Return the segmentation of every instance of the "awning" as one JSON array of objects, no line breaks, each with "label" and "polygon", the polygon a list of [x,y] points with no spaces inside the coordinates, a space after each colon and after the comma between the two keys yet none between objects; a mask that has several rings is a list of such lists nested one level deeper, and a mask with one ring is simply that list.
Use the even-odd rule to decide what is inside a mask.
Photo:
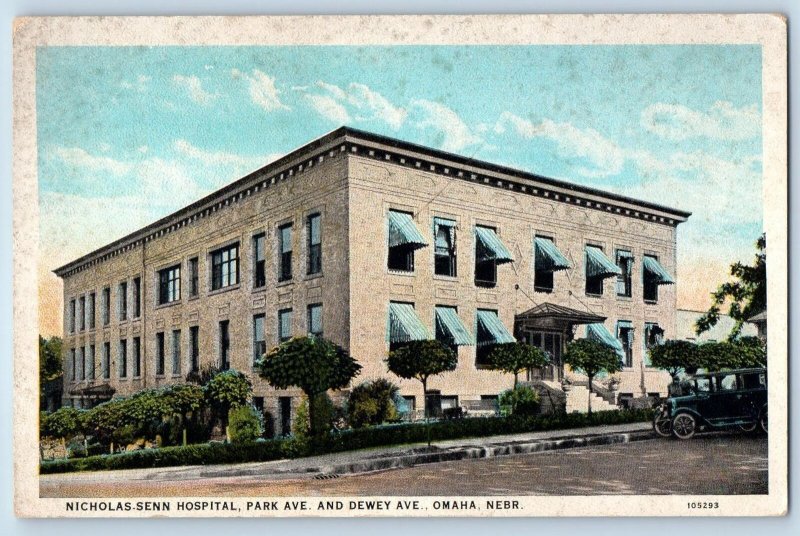
[{"label": "awning", "polygon": [[601,323],[607,318],[588,311],[582,311],[551,303],[545,302],[517,315],[515,319],[515,329],[553,330],[563,332],[567,330],[571,330],[574,325]]},{"label": "awning", "polygon": [[388,242],[389,247],[408,245],[415,249],[427,246],[428,244],[418,229],[410,214],[390,210],[388,213],[389,237]]},{"label": "awning", "polygon": [[[633,340],[634,327],[632,321],[622,320],[617,321],[617,334],[619,335],[621,329],[628,329],[627,336],[627,341],[628,345],[632,345]],[[619,340],[620,338],[618,335],[617,339]]]},{"label": "awning", "polygon": [[654,278],[657,284],[674,284],[675,282],[666,270],[654,257],[644,256],[643,259],[643,263],[645,275]]},{"label": "awning", "polygon": [[589,277],[600,277],[605,278],[614,276],[622,273],[619,267],[609,259],[608,259],[600,248],[593,246],[585,246],[586,260],[586,275]]},{"label": "awning", "polygon": [[499,318],[495,311],[477,310],[477,328],[486,336],[486,340],[479,342],[477,346],[483,346],[491,344],[503,344],[515,342],[516,340],[508,331]]},{"label": "awning", "polygon": [[473,339],[463,324],[455,309],[456,308],[437,306],[435,312],[437,326],[444,332],[450,335],[455,345],[473,345]]},{"label": "awning", "polygon": [[412,305],[405,303],[396,303],[390,302],[389,307],[387,337],[390,343],[399,343],[420,340],[426,340],[431,338],[428,331],[417,315]]},{"label": "awning", "polygon": [[534,241],[535,257],[535,269],[545,271],[557,271],[571,268],[571,264],[550,239],[539,237],[535,237]]},{"label": "awning", "polygon": [[493,229],[485,227],[476,226],[475,231],[477,242],[476,253],[478,262],[494,261],[498,264],[500,264],[514,261],[513,257],[509,251],[502,242]]},{"label": "awning", "polygon": [[454,242],[454,233],[456,225],[456,221],[444,218],[434,217],[434,244],[437,251],[449,251]]},{"label": "awning", "polygon": [[623,359],[625,355],[624,349],[620,341],[608,331],[604,324],[598,323],[587,325],[587,338],[593,340],[603,343],[613,348],[617,352]]}]

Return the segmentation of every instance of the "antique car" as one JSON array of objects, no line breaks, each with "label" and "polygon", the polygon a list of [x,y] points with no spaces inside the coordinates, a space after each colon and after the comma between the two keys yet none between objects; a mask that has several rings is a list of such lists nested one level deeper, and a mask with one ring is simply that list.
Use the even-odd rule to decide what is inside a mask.
[{"label": "antique car", "polygon": [[668,399],[657,408],[653,423],[654,429],[659,435],[666,437],[673,435],[681,439],[690,439],[696,432],[735,428],[748,432],[761,431],[767,434],[768,428],[767,399],[767,371],[763,368],[752,368],[695,374],[672,384]]}]

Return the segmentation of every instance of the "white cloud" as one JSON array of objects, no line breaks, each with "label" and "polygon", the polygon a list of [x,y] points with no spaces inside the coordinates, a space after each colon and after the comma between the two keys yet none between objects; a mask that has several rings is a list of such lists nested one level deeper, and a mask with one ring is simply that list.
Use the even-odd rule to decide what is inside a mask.
[{"label": "white cloud", "polygon": [[[337,123],[347,123],[353,120],[364,121],[376,120],[384,123],[397,132],[403,124],[407,116],[407,111],[400,107],[396,106],[378,92],[373,90],[369,86],[358,83],[351,83],[345,88],[319,80],[314,86],[323,93],[307,93],[306,97],[317,112]],[[309,90],[308,86],[297,86],[292,89],[305,92]]]},{"label": "white cloud", "polygon": [[176,74],[173,78],[173,83],[177,86],[181,87],[187,91],[191,100],[204,106],[208,105],[219,96],[215,93],[210,93],[203,88],[201,80],[196,75],[187,76]]},{"label": "white cloud", "polygon": [[64,163],[70,166],[97,172],[109,172],[114,175],[120,176],[130,171],[132,165],[109,157],[94,155],[81,148],[75,147],[57,147],[54,152]]},{"label": "white cloud", "polygon": [[237,69],[232,69],[231,73],[234,78],[240,78],[248,82],[248,91],[252,101],[266,111],[273,111],[283,109],[288,110],[290,108],[281,102],[280,97],[281,92],[275,85],[275,78],[268,75],[257,69],[253,69],[252,74],[243,73]]},{"label": "white cloud", "polygon": [[304,97],[309,101],[311,105],[319,114],[333,122],[339,124],[346,124],[351,122],[351,118],[346,108],[338,102],[333,97],[326,95],[322,95],[308,94]]},{"label": "white cloud", "polygon": [[135,90],[139,92],[144,92],[148,89],[148,85],[152,78],[149,76],[139,74],[133,81],[125,79],[119,84],[121,88],[128,90]]},{"label": "white cloud", "polygon": [[668,140],[677,141],[698,137],[705,137],[721,140],[742,140],[757,137],[761,131],[761,117],[756,105],[737,108],[729,101],[716,101],[708,111],[698,111],[679,104],[655,103],[642,110],[640,121],[645,130]]},{"label": "white cloud", "polygon": [[503,134],[510,128],[518,135],[526,139],[541,137],[553,141],[556,145],[556,151],[559,156],[566,159],[578,159],[576,170],[579,174],[588,177],[605,177],[620,174],[625,162],[625,152],[613,141],[605,137],[597,131],[591,128],[582,129],[565,122],[558,123],[546,118],[537,124],[508,112],[503,112],[494,127],[494,133]]},{"label": "white cloud", "polygon": [[222,151],[210,151],[199,148],[186,140],[182,139],[178,139],[173,142],[173,149],[180,154],[188,157],[201,163],[205,166],[220,166],[228,169],[230,173],[236,174],[257,169],[283,156],[281,153],[272,153],[267,155],[245,156],[233,153]]},{"label": "white cloud", "polygon": [[481,138],[475,134],[471,130],[458,115],[455,111],[439,103],[422,99],[412,101],[413,114],[416,126],[421,129],[431,129],[439,133],[441,137],[440,145],[442,149],[449,151],[458,151],[481,142]]}]

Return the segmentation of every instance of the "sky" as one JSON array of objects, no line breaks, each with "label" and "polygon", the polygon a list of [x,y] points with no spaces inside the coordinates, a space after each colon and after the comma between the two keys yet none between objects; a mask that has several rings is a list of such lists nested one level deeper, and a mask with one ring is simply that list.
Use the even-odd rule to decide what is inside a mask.
[{"label": "sky", "polygon": [[594,45],[586,46],[498,46],[48,47],[37,49],[37,122],[40,220],[39,266],[40,330],[45,336],[61,333],[62,286],[51,270],[176,210],[343,124],[468,156],[693,212],[690,220],[678,227],[678,307],[699,310],[709,307],[709,293],[728,278],[728,266],[736,260],[751,261],[762,226],[761,50],[759,46]]}]

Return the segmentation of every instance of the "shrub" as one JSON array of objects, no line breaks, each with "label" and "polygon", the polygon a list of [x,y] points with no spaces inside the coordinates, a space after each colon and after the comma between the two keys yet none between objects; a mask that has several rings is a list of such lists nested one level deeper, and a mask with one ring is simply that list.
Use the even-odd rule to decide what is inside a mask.
[{"label": "shrub", "polygon": [[72,407],[63,407],[58,410],[45,416],[44,421],[40,424],[40,428],[44,436],[62,439],[68,439],[82,432],[85,417],[83,411]]},{"label": "shrub", "polygon": [[316,430],[322,433],[330,431],[334,426],[334,421],[337,415],[336,409],[329,396],[325,393],[316,395],[314,403],[316,412],[314,416],[314,428],[309,427],[309,406],[308,399],[304,398],[297,410],[294,421],[292,423],[292,432],[295,437],[302,438],[308,438],[311,430]]},{"label": "shrub", "polygon": [[360,384],[351,391],[347,405],[347,420],[350,426],[356,428],[379,424],[396,418],[397,412],[393,401],[399,390],[397,386],[388,380],[380,378]]},{"label": "shrub", "polygon": [[518,386],[517,388],[505,391],[499,395],[499,404],[502,412],[508,412],[509,414],[521,416],[532,416],[538,414],[540,403],[540,398],[538,393],[530,387],[524,386]]},{"label": "shrub", "polygon": [[254,407],[250,405],[245,405],[230,409],[228,417],[228,432],[231,442],[236,443],[244,443],[254,441],[262,436],[264,432],[263,417],[261,413]]},{"label": "shrub", "polygon": [[203,387],[206,403],[221,417],[227,417],[229,410],[239,406],[245,405],[252,391],[252,385],[249,379],[242,373],[236,370],[230,369],[213,375]]}]

